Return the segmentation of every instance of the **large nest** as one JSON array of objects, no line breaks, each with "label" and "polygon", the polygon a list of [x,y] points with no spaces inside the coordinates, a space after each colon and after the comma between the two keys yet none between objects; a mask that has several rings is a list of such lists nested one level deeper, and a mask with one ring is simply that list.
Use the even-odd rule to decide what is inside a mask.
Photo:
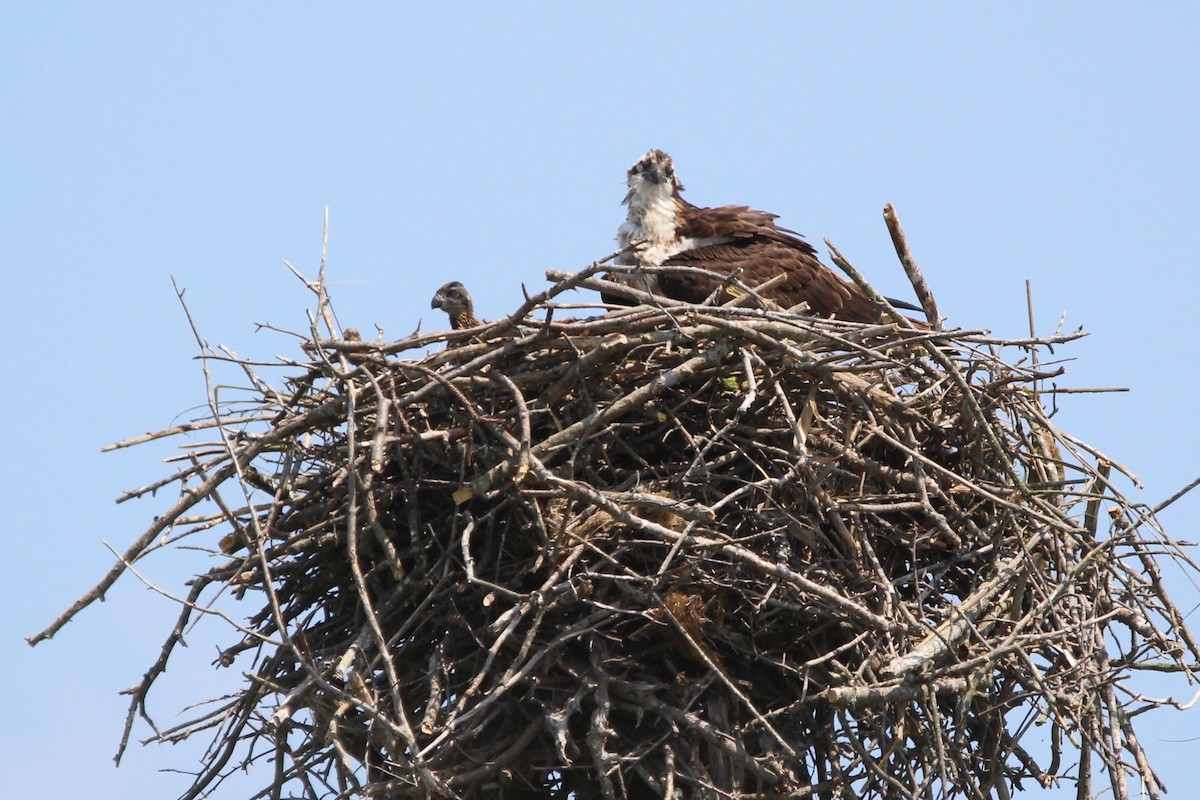
[{"label": "large nest", "polygon": [[1062,370],[1037,361],[1036,352],[1072,336],[1002,342],[978,332],[840,323],[762,307],[749,294],[726,306],[645,305],[572,321],[556,302],[566,288],[597,285],[595,266],[527,302],[506,320],[468,331],[420,334],[389,344],[311,337],[279,386],[241,360],[251,387],[238,398],[212,394],[210,418],[134,441],[207,429],[217,436],[187,445],[188,460],[178,472],[129,496],[179,482],[188,488],[125,555],[133,563],[166,530],[222,557],[197,579],[161,657],[134,695],[131,723],[198,607],[231,592],[242,602],[221,607],[241,617],[217,663],[249,676],[228,699],[154,738],[171,741],[214,727],[214,742],[187,798],[209,792],[225,775],[260,759],[275,763],[261,796],[597,798],[793,796],[823,798],[1006,797],[1012,789],[1076,780],[1080,797],[1092,797],[1097,774],[1122,799],[1132,774],[1151,798],[1161,790],[1131,727],[1131,717],[1155,703],[1124,691],[1123,681],[1136,669],[1191,671],[1200,653],[1163,587],[1154,555],[1175,552],[1146,509],[1131,505],[1109,483],[1110,462],[1052,424],[1040,399],[1041,382]]}]

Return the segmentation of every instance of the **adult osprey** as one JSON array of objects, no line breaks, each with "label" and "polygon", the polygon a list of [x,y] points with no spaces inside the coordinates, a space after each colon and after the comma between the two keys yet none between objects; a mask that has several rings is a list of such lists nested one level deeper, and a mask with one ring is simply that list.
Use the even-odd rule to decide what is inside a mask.
[{"label": "adult osprey", "polygon": [[[628,170],[628,192],[623,202],[628,208],[627,220],[618,229],[617,240],[622,247],[636,245],[617,258],[615,264],[628,266],[697,267],[728,277],[736,271],[740,281],[752,287],[782,274],[785,279],[763,294],[786,308],[806,302],[814,315],[858,322],[877,322],[882,312],[857,285],[840,277],[818,261],[816,250],[797,233],[774,224],[778,215],[741,206],[697,207],[681,197],[683,186],[677,177],[670,156],[661,150],[650,150]],[[680,272],[636,275],[615,275],[611,278],[644,291],[688,302],[699,303],[725,284],[721,279],[696,273]],[[604,294],[605,303],[629,304],[629,300]],[[904,302],[890,301],[903,308],[918,309]]]},{"label": "adult osprey", "polygon": [[445,284],[436,292],[431,301],[431,308],[439,308],[446,312],[449,317],[451,328],[455,330],[477,327],[482,324],[474,315],[472,298],[461,282],[452,281]]}]

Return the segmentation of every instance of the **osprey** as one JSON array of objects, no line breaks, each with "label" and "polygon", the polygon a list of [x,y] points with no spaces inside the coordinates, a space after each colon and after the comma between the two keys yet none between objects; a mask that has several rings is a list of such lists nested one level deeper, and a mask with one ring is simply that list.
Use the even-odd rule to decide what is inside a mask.
[{"label": "osprey", "polygon": [[[858,322],[878,322],[881,310],[857,285],[842,278],[818,261],[816,250],[797,233],[774,224],[778,215],[741,206],[697,207],[680,196],[684,187],[676,175],[670,156],[661,150],[650,150],[628,170],[628,191],[622,203],[628,207],[628,216],[617,232],[617,242],[627,248],[614,262],[626,266],[696,267],[724,276],[736,276],[751,288],[781,274],[785,279],[763,294],[786,308],[805,302],[814,315]],[[616,280],[647,292],[698,304],[725,284],[719,277],[687,272],[651,274],[611,275]],[[602,294],[605,302],[628,305],[629,300]],[[890,301],[899,307],[921,310],[907,303]]]},{"label": "osprey", "polygon": [[431,301],[431,308],[439,308],[446,312],[449,317],[451,328],[455,330],[477,327],[482,324],[474,315],[472,298],[461,282],[451,281],[442,286],[434,295]]}]

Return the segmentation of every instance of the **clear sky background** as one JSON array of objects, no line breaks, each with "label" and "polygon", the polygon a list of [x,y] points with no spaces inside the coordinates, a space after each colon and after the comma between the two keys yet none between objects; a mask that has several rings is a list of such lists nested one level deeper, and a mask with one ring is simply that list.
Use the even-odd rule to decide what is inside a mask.
[{"label": "clear sky background", "polygon": [[[1154,505],[1199,474],[1197,256],[1200,251],[1200,5],[1193,3],[768,3],[515,4],[9,3],[0,7],[0,230],[4,452],[0,468],[6,554],[0,563],[1,795],[28,798],[172,798],[187,788],[197,749],[132,746],[120,770],[111,766],[127,703],[117,692],[137,683],[160,649],[177,609],[130,576],[53,639],[32,650],[24,643],[112,566],[104,541],[123,551],[174,496],[114,505],[117,494],[164,475],[170,444],[100,455],[101,445],[194,417],[205,400],[196,347],[169,280],[180,281],[203,336],[249,357],[300,356],[292,339],[255,328],[256,322],[305,331],[310,298],[281,260],[314,274],[320,256],[323,208],[330,206],[329,278],[341,323],[394,338],[444,322],[428,303],[440,283],[459,278],[474,292],[481,317],[514,310],[525,286],[543,289],[546,268],[575,269],[613,250],[626,168],[651,146],[670,151],[693,203],[744,203],[773,212],[817,243],[827,236],[888,295],[911,297],[879,212],[892,201],[949,323],[1018,337],[1026,331],[1025,279],[1032,279],[1038,331],[1085,326],[1091,337],[1059,351],[1075,359],[1062,386],[1130,386],[1131,393],[1077,396],[1064,403],[1055,422],[1131,467],[1147,485],[1132,497]],[[221,628],[201,626],[150,702],[164,726],[184,704],[237,687],[241,676],[210,667]],[[1164,712],[1139,718],[1139,732],[1176,798],[1193,793],[1200,715]],[[149,561],[146,576],[172,592],[211,563],[195,550]],[[1177,538],[1196,540],[1200,495],[1176,504],[1162,519]],[[1179,604],[1194,607],[1196,587],[1176,579]]]}]

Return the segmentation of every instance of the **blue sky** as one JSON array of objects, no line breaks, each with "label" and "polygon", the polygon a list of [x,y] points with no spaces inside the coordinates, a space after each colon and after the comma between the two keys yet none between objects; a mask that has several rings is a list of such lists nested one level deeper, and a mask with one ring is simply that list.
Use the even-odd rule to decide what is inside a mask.
[{"label": "blue sky", "polygon": [[[51,641],[31,650],[22,642],[94,583],[113,562],[104,542],[123,550],[172,499],[168,496],[117,506],[113,497],[163,475],[169,444],[100,455],[101,445],[194,416],[205,398],[196,347],[169,280],[179,280],[203,336],[249,357],[299,356],[290,338],[256,329],[256,322],[305,331],[309,297],[280,261],[314,273],[320,254],[324,207],[330,207],[329,277],[340,321],[391,338],[439,324],[428,299],[446,279],[465,281],[485,318],[512,310],[526,287],[542,288],[546,268],[575,269],[612,250],[625,169],[651,146],[671,152],[693,203],[743,203],[772,211],[815,242],[828,237],[886,294],[908,296],[879,211],[892,201],[949,323],[1019,336],[1026,330],[1025,279],[1032,279],[1038,330],[1084,326],[1092,335],[1059,353],[1073,358],[1064,386],[1130,386],[1131,393],[1071,397],[1055,422],[1131,467],[1148,487],[1133,498],[1154,504],[1200,473],[1195,415],[1200,182],[1200,8],[1191,3],[1017,3],[625,4],[434,4],[10,3],[0,8],[0,236],[5,279],[0,305],[9,333],[0,339],[6,454],[0,465],[9,551],[0,569],[4,728],[0,740],[7,795],[44,798],[177,796],[194,764],[195,747],[132,747],[119,771],[110,764],[125,714],[124,690],[152,663],[175,615],[172,604],[129,577]],[[201,625],[151,705],[165,725],[182,705],[234,686],[239,678],[210,668],[220,627]],[[1175,794],[1188,792],[1200,717],[1165,712],[1139,719],[1142,740]],[[208,563],[195,551],[150,561],[146,577],[170,592]],[[1162,518],[1177,538],[1195,539],[1200,497],[1188,497]],[[1191,610],[1197,589],[1178,580],[1179,604]]]}]

